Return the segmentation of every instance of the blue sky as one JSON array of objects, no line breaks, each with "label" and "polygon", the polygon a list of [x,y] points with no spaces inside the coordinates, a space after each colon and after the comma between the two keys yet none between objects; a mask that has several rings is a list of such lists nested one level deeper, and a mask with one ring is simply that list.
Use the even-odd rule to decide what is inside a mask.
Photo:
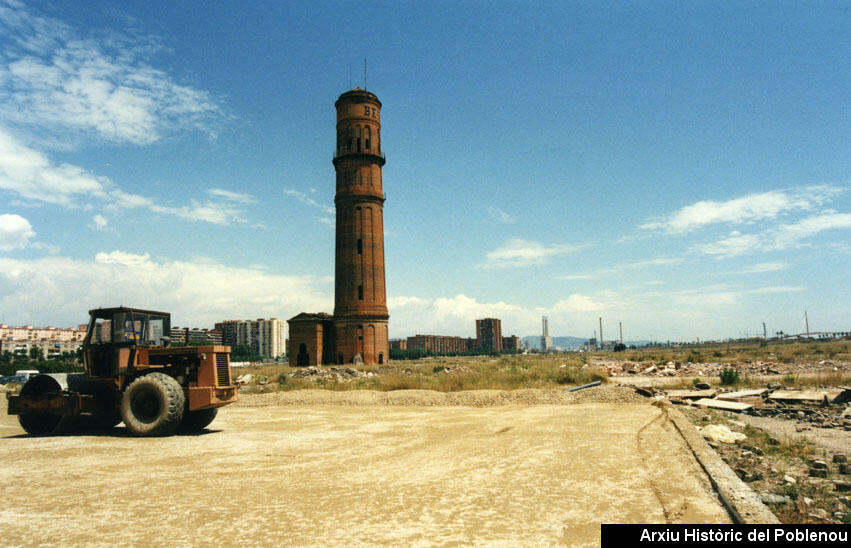
[{"label": "blue sky", "polygon": [[278,317],[333,309],[334,100],[345,90],[364,85],[363,60],[368,59],[367,87],[382,99],[387,280],[391,338],[426,333],[473,336],[476,317],[499,316],[506,334],[539,334],[541,315],[548,315],[551,334],[590,337],[602,316],[607,339],[622,321],[628,339],[686,340],[734,337],[768,331],[803,332],[806,309],[812,330],[848,330],[851,319],[851,159],[849,2],[591,2],[88,2],[85,12],[71,4],[0,1],[0,323],[68,326],[85,321],[88,308],[120,304],[173,311],[174,324],[207,327],[222,319]]}]

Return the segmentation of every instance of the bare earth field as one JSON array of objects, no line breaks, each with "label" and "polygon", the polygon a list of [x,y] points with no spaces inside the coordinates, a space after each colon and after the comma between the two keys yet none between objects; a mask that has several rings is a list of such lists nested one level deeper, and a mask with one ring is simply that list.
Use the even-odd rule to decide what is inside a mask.
[{"label": "bare earth field", "polygon": [[726,523],[730,520],[684,441],[659,408],[628,398],[620,404],[617,387],[602,387],[594,394],[562,399],[563,391],[523,391],[522,403],[502,393],[445,396],[425,391],[338,393],[316,390],[244,397],[240,404],[222,409],[211,430],[202,434],[150,439],[130,438],[121,426],[104,435],[79,435],[49,438],[25,438],[15,418],[0,414],[0,480],[3,492],[0,528],[1,545],[274,546],[387,546],[480,545],[499,546],[598,546],[600,522]]}]

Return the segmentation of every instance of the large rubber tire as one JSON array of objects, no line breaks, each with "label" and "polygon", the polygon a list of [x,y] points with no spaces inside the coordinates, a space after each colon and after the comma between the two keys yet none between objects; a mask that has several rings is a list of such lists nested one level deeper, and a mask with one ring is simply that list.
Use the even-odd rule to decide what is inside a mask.
[{"label": "large rubber tire", "polygon": [[[34,436],[44,436],[57,435],[66,432],[71,418],[60,414],[45,412],[47,413],[29,413],[18,415],[19,423],[28,434]],[[20,394],[21,397],[36,400],[43,396],[51,395],[61,392],[62,388],[54,378],[46,375],[40,375],[30,379],[23,387]]]},{"label": "large rubber tire", "polygon": [[217,415],[218,408],[213,408],[209,409],[206,409],[194,411],[186,411],[184,415],[183,420],[179,428],[179,431],[187,433],[199,432],[209,425],[214,420]]},{"label": "large rubber tire", "polygon": [[182,389],[176,380],[166,374],[155,372],[135,379],[126,389],[123,395],[121,403],[121,415],[124,422],[129,431],[138,436],[162,436],[171,434],[180,424],[183,418],[185,405],[185,397]]}]

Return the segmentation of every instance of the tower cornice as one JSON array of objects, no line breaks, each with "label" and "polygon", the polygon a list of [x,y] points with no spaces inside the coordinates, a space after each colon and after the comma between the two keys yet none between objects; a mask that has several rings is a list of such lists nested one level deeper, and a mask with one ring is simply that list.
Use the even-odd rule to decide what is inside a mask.
[{"label": "tower cornice", "polygon": [[352,152],[350,153],[344,153],[337,155],[333,158],[333,164],[336,168],[340,162],[347,160],[364,160],[368,162],[371,162],[383,167],[386,163],[386,159],[383,153],[379,154],[364,152]]}]

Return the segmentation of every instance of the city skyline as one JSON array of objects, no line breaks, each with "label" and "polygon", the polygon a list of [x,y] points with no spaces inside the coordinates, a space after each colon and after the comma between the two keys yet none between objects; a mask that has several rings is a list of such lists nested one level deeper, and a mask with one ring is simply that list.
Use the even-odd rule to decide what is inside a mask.
[{"label": "city skyline", "polygon": [[658,2],[639,4],[483,4],[366,2],[357,6],[373,31],[359,34],[349,3],[236,5],[162,1],[128,6],[94,0],[89,9],[0,0],[0,323],[69,326],[84,322],[89,308],[123,305],[170,311],[176,324],[209,326],[224,318],[292,317],[301,311],[331,311],[334,297],[334,118],[327,105],[356,85],[377,93],[383,104],[386,280],[391,339],[427,332],[474,336],[474,319],[494,317],[519,336],[538,335],[545,315],[554,334],[591,338],[601,316],[605,325],[623,324],[625,340],[733,339],[745,334],[802,333],[806,309],[812,331],[848,331],[851,291],[844,279],[851,266],[851,127],[847,81],[851,57],[846,31],[849,3],[812,3],[725,5]]}]

